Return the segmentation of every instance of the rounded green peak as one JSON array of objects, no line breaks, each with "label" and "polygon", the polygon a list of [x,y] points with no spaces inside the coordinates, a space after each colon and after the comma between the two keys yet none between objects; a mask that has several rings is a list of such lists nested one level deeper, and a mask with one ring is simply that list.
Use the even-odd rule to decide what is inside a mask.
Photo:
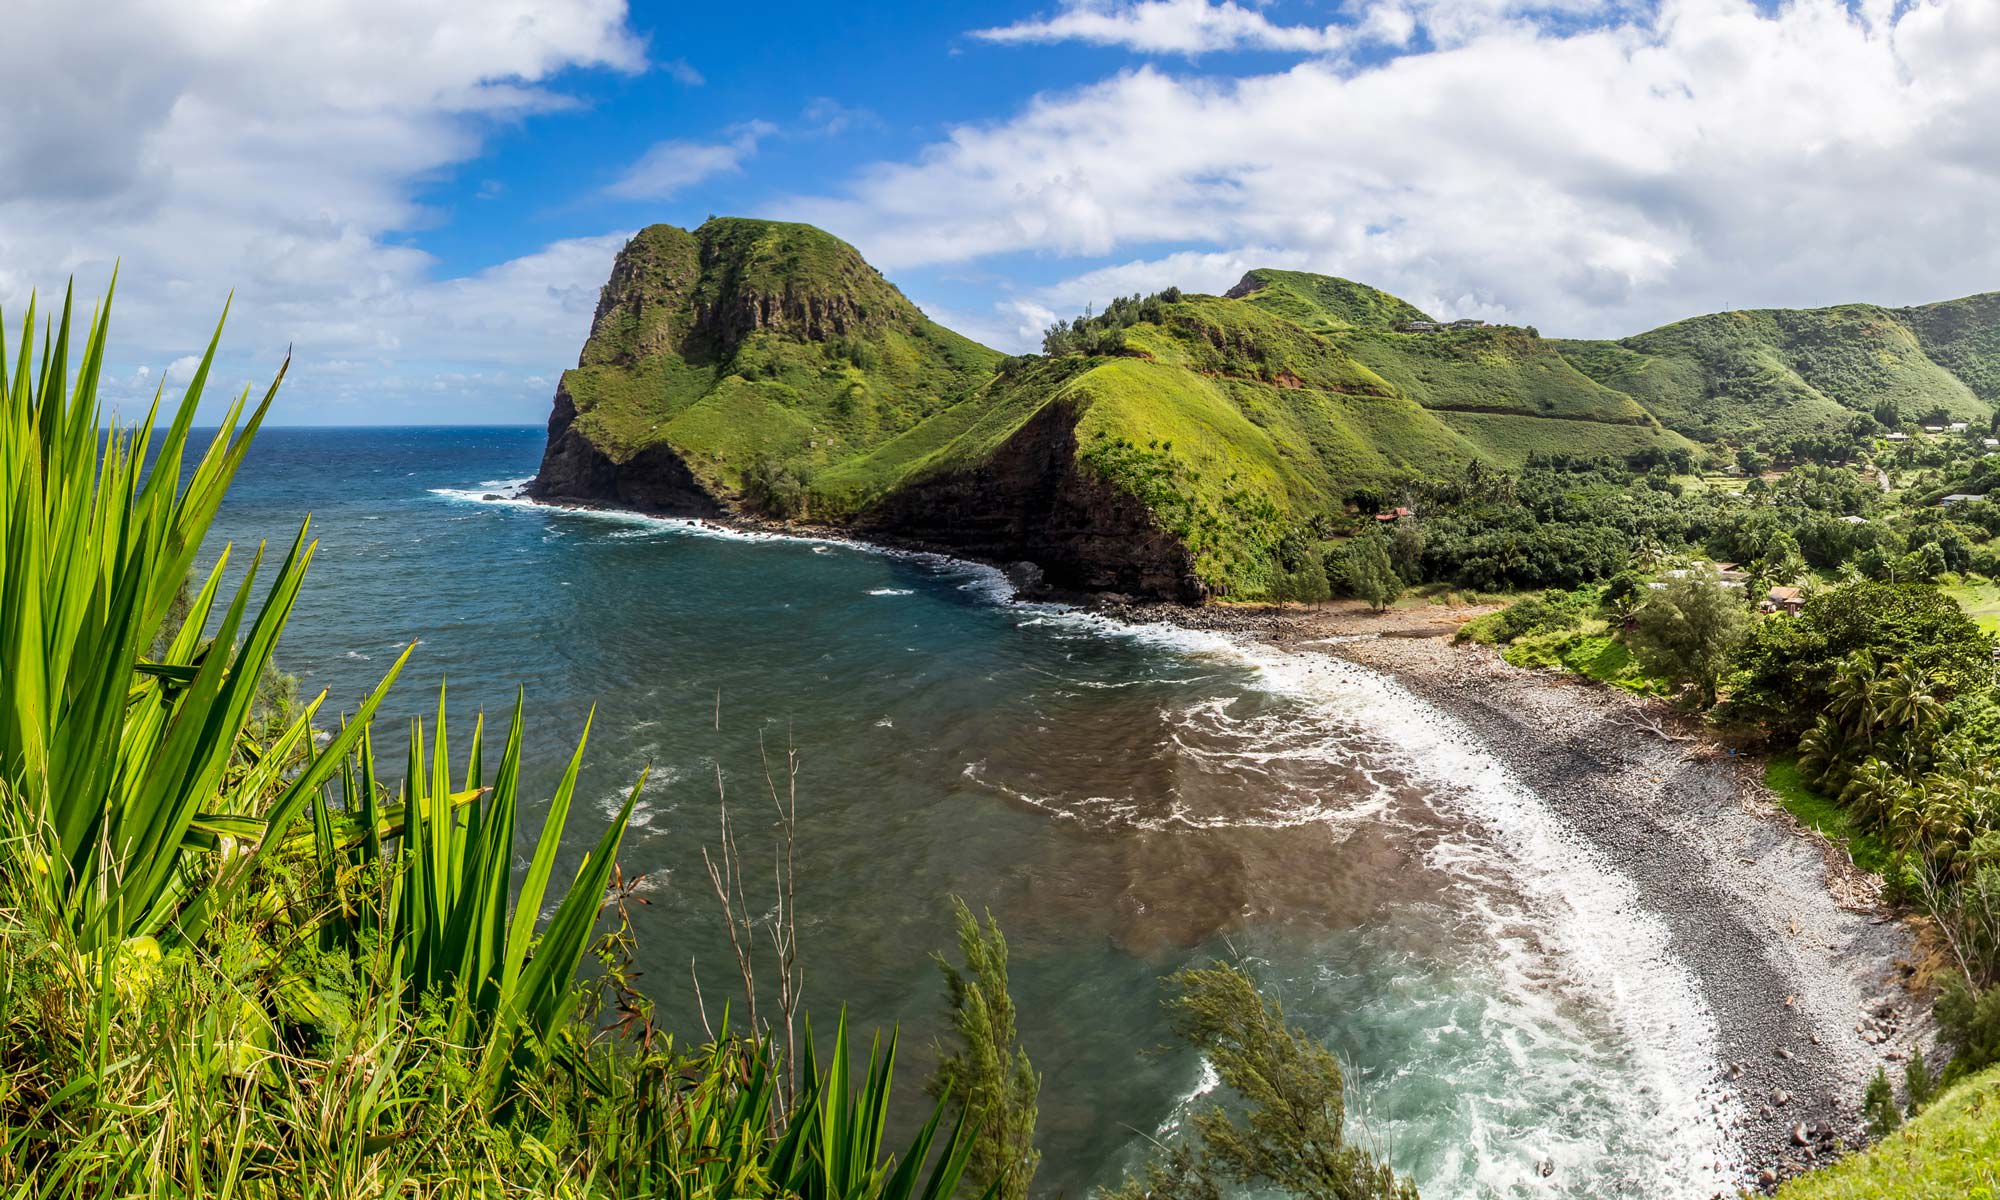
[{"label": "rounded green peak", "polygon": [[692,232],[701,249],[704,274],[731,288],[744,288],[760,293],[843,294],[865,304],[914,309],[905,298],[848,243],[813,225],[751,218],[711,217]]},{"label": "rounded green peak", "polygon": [[1341,326],[1371,328],[1392,328],[1405,322],[1433,320],[1428,314],[1394,295],[1348,279],[1299,271],[1261,268],[1251,270],[1225,294],[1228,298],[1243,299],[1308,327]]}]

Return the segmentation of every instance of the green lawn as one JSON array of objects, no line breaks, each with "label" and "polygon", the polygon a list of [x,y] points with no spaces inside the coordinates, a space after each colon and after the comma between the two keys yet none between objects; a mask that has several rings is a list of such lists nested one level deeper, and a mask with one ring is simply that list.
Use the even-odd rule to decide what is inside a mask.
[{"label": "green lawn", "polygon": [[1608,622],[1600,618],[1587,618],[1579,625],[1526,636],[1515,641],[1502,652],[1505,659],[1518,667],[1559,667],[1643,695],[1667,696],[1671,690],[1669,682],[1649,675],[1638,665],[1625,645],[1613,636]]},{"label": "green lawn", "polygon": [[1969,581],[1943,589],[1955,599],[1985,632],[2000,634],[2000,584]]},{"label": "green lawn", "polygon": [[1953,1087],[1904,1127],[1871,1148],[1786,1184],[1778,1193],[1781,1200],[1871,1200],[1876,1197],[1903,1200],[2000,1200],[2000,1068],[1990,1069]]},{"label": "green lawn", "polygon": [[1881,873],[1888,864],[1888,849],[1879,837],[1858,827],[1849,813],[1834,800],[1817,793],[1805,782],[1794,755],[1784,755],[1771,758],[1765,770],[1765,783],[1798,820],[1843,846],[1860,869]]}]

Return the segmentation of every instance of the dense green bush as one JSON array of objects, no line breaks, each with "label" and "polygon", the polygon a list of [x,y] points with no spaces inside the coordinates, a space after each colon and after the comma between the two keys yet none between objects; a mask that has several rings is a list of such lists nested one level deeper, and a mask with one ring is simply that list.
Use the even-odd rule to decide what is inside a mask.
[{"label": "dense green bush", "polygon": [[1901,662],[1920,675],[1935,678],[1950,693],[1981,690],[1993,683],[1992,638],[1981,632],[1952,597],[1926,585],[1861,582],[1825,589],[1809,597],[1796,620],[1760,622],[1741,654],[1733,708],[1738,716],[1752,716],[1794,733],[1806,727],[1827,704],[1836,674],[1850,655],[1864,651],[1879,660]]}]

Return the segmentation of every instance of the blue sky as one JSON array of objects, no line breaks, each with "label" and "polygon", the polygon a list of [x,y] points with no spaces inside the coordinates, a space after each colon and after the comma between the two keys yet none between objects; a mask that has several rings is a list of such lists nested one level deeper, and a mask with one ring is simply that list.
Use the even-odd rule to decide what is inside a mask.
[{"label": "blue sky", "polygon": [[1387,288],[1436,313],[1530,322],[1551,334],[1614,337],[1715,308],[1868,300],[1903,305],[2000,287],[2000,5],[1987,0],[1051,0],[1042,4],[674,5],[608,0],[298,0],[206,6],[110,0],[87,17],[59,0],[26,0],[0,62],[37,107],[0,131],[0,300],[12,320],[32,288],[98,292],[122,259],[110,393],[129,406],[180,380],[233,288],[223,374],[232,385],[265,379],[290,345],[296,358],[276,417],[300,424],[538,422],[585,335],[596,292],[624,235],[650,221],[694,225],[713,212],[813,220],[853,242],[934,317],[1008,351],[1031,348],[1043,323],[1114,295],[1167,285],[1220,291],[1251,265],[1288,266],[1350,276]]}]

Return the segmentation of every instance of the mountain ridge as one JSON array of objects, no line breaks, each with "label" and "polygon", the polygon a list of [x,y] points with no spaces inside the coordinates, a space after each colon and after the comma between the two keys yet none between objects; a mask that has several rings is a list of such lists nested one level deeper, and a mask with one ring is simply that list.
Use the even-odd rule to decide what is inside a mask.
[{"label": "mountain ridge", "polygon": [[2000,397],[2000,293],[1893,310],[1870,305],[1707,314],[1615,341],[1556,340],[1515,325],[1442,326],[1409,302],[1351,279],[1256,268],[1221,296],[1167,291],[1116,299],[1101,312],[1051,327],[1043,355],[1005,357],[930,320],[850,245],[809,225],[714,217],[695,230],[650,225],[620,251],[577,364],[558,383],[543,466],[531,490],[537,497],[711,517],[739,515],[841,527],[873,536],[909,538],[983,558],[1036,563],[1053,587],[1197,599],[1283,596],[1299,538],[1321,538],[1357,497],[1476,462],[1511,470],[1537,454],[1712,457],[1736,445],[1926,418],[1990,420]]}]

